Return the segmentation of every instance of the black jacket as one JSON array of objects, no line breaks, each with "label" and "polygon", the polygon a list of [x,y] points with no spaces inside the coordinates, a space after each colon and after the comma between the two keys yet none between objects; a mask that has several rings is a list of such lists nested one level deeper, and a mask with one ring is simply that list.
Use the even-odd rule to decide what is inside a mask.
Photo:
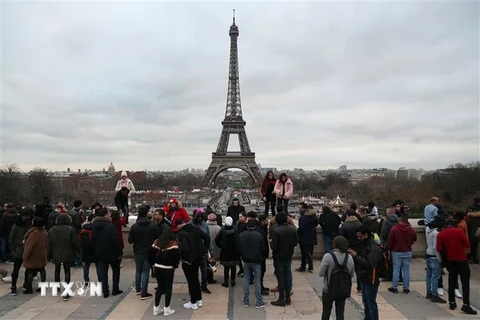
[{"label": "black jacket", "polygon": [[371,237],[370,239],[360,245],[361,252],[356,255],[354,259],[356,267],[358,273],[358,277],[361,282],[367,282],[373,285],[379,285],[379,276],[378,272],[374,272],[374,268],[376,269],[380,262],[383,258],[383,254],[382,250],[378,244]]},{"label": "black jacket", "polygon": [[81,247],[76,233],[74,229],[71,225],[72,221],[71,217],[66,213],[62,213],[58,215],[55,226],[48,231],[48,250],[47,257],[51,258],[53,263],[65,263],[74,261],[77,253],[80,253]]},{"label": "black jacket", "polygon": [[240,259],[240,255],[238,243],[238,234],[236,230],[233,226],[228,226],[224,225],[219,233],[215,239],[215,242],[220,249],[221,249],[220,254],[220,260],[222,264],[231,262],[235,265],[239,263],[237,263]]},{"label": "black jacket", "polygon": [[112,223],[110,218],[104,217],[97,217],[93,219],[92,226],[92,245],[95,249],[95,257],[97,261],[113,262],[117,260],[121,257],[123,253],[120,244],[116,229],[116,226]]},{"label": "black jacket", "polygon": [[245,212],[245,207],[241,205],[237,206],[230,205],[228,208],[226,216],[228,217],[228,216],[232,217],[233,221],[234,226],[235,225],[239,219],[239,215],[241,212]]},{"label": "black jacket", "polygon": [[114,199],[115,204],[118,210],[124,210],[124,208],[128,208],[128,195],[127,195],[124,196],[121,191],[121,190],[117,192]]},{"label": "black jacket", "polygon": [[266,260],[269,256],[269,250],[268,233],[268,226],[266,225],[258,225],[256,230],[262,234],[264,241],[264,242],[266,249],[265,258]]},{"label": "black jacket", "polygon": [[177,235],[180,243],[180,255],[182,260],[191,263],[195,260],[199,259],[206,256],[208,248],[210,244],[210,239],[208,235],[201,230],[190,223],[188,223],[182,227],[179,231]]},{"label": "black jacket", "polygon": [[71,224],[77,234],[79,234],[81,230],[82,226],[82,214],[78,211],[74,209],[70,211],[70,216],[72,220],[72,224]]},{"label": "black jacket", "polygon": [[172,228],[170,222],[166,219],[165,218],[161,220],[160,223],[156,223],[155,221],[151,222],[156,226],[157,230],[158,237],[159,236],[160,236],[164,228],[169,227],[167,228]]},{"label": "black jacket", "polygon": [[92,244],[91,238],[92,234],[92,230],[93,224],[92,222],[88,222],[84,224],[83,225],[79,235],[79,238],[82,251],[81,250],[82,256],[82,261],[85,262],[91,262],[89,263],[95,262],[95,249]]},{"label": "black jacket", "polygon": [[157,226],[150,221],[147,217],[141,217],[143,218],[138,218],[136,222],[130,229],[128,241],[131,244],[133,244],[134,254],[137,255],[146,255],[151,251],[151,247],[155,240],[159,237],[158,230]]},{"label": "black jacket", "polygon": [[271,245],[273,258],[279,260],[291,260],[296,246],[298,242],[298,237],[297,232],[295,228],[291,226],[286,224],[282,224],[275,227],[272,232],[272,240]]},{"label": "black jacket", "polygon": [[340,235],[341,235],[346,238],[349,242],[349,248],[350,248],[356,251],[359,251],[359,247],[360,245],[356,232],[362,225],[362,223],[354,216],[349,216],[344,223],[340,229]]},{"label": "black jacket", "polygon": [[338,214],[334,212],[325,212],[327,213],[322,213],[319,218],[319,223],[322,228],[323,233],[325,236],[334,237],[338,235],[339,233],[339,227],[342,221]]},{"label": "black jacket", "polygon": [[246,231],[239,235],[239,248],[241,256],[244,262],[257,263],[261,263],[266,257],[267,251],[264,240],[263,235],[259,232],[253,229],[249,229]]}]

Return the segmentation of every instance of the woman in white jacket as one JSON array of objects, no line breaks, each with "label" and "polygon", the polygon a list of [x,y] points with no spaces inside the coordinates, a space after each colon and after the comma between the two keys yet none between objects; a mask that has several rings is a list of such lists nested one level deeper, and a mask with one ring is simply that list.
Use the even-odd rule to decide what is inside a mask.
[{"label": "woman in white jacket", "polygon": [[129,192],[128,197],[128,202],[129,208],[131,205],[131,194],[132,196],[135,192],[135,188],[133,183],[127,176],[127,175],[126,171],[122,171],[121,175],[121,179],[118,181],[116,186],[115,189],[116,192],[120,191],[122,187],[124,187],[128,188]]}]

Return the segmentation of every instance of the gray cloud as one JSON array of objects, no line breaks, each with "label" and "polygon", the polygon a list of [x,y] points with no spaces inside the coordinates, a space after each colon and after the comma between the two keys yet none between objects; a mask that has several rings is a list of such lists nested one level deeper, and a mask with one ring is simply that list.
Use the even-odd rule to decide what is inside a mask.
[{"label": "gray cloud", "polygon": [[[242,104],[250,145],[262,166],[324,168],[346,164],[352,167],[410,167],[439,168],[455,162],[479,160],[479,3],[249,3],[235,4],[240,31],[239,55]],[[232,4],[138,3],[5,3],[3,7],[2,142],[2,163],[18,163],[25,170],[39,165],[53,169],[78,168],[103,168],[112,160],[118,168],[167,170],[189,167],[206,168],[220,136],[226,101],[229,49],[228,31]]]}]

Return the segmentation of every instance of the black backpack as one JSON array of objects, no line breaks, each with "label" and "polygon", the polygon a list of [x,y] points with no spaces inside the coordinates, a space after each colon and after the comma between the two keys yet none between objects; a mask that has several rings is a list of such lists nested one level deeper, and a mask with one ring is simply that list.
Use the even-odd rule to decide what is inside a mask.
[{"label": "black backpack", "polygon": [[380,247],[382,251],[382,258],[378,264],[376,268],[378,273],[379,278],[384,279],[389,279],[390,275],[393,270],[392,265],[392,260],[391,253],[386,246],[380,246]]},{"label": "black backpack", "polygon": [[351,296],[352,279],[350,272],[348,271],[347,264],[349,255],[345,253],[345,258],[341,266],[339,263],[334,253],[330,253],[334,261],[335,265],[328,280],[328,296],[332,298],[333,300],[338,299],[345,299]]}]

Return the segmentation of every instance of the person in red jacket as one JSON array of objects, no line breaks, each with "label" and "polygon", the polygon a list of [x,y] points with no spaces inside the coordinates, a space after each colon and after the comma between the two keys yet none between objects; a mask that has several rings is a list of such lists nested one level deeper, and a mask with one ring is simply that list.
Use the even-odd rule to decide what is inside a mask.
[{"label": "person in red jacket", "polygon": [[265,209],[264,213],[268,218],[269,209],[271,210],[272,216],[273,217],[274,217],[276,213],[275,212],[276,196],[274,190],[275,185],[277,180],[275,179],[273,171],[268,171],[265,177],[261,187],[262,200],[263,200],[265,205]]},{"label": "person in red jacket", "polygon": [[408,222],[408,214],[403,213],[400,219],[400,223],[394,226],[390,231],[388,241],[388,248],[391,250],[393,263],[393,273],[392,286],[387,290],[393,293],[398,293],[398,285],[400,274],[400,270],[402,271],[403,279],[403,293],[407,294],[411,291],[409,290],[410,274],[410,264],[412,257],[412,245],[417,241],[417,236],[415,231]]},{"label": "person in red jacket", "polygon": [[182,204],[176,198],[172,198],[167,205],[165,205],[163,209],[166,214],[166,217],[171,223],[173,231],[177,234],[178,231],[176,220],[181,219],[187,224],[190,220],[188,213],[185,208],[183,208]]},{"label": "person in red jacket", "polygon": [[448,227],[440,232],[437,237],[436,249],[440,252],[443,261],[449,273],[448,276],[448,294],[450,309],[454,311],[457,307],[455,300],[455,286],[459,276],[462,284],[463,301],[463,305],[461,309],[463,312],[472,315],[476,315],[477,313],[470,305],[470,268],[467,260],[466,249],[470,248],[469,240],[463,230],[455,227]]}]

